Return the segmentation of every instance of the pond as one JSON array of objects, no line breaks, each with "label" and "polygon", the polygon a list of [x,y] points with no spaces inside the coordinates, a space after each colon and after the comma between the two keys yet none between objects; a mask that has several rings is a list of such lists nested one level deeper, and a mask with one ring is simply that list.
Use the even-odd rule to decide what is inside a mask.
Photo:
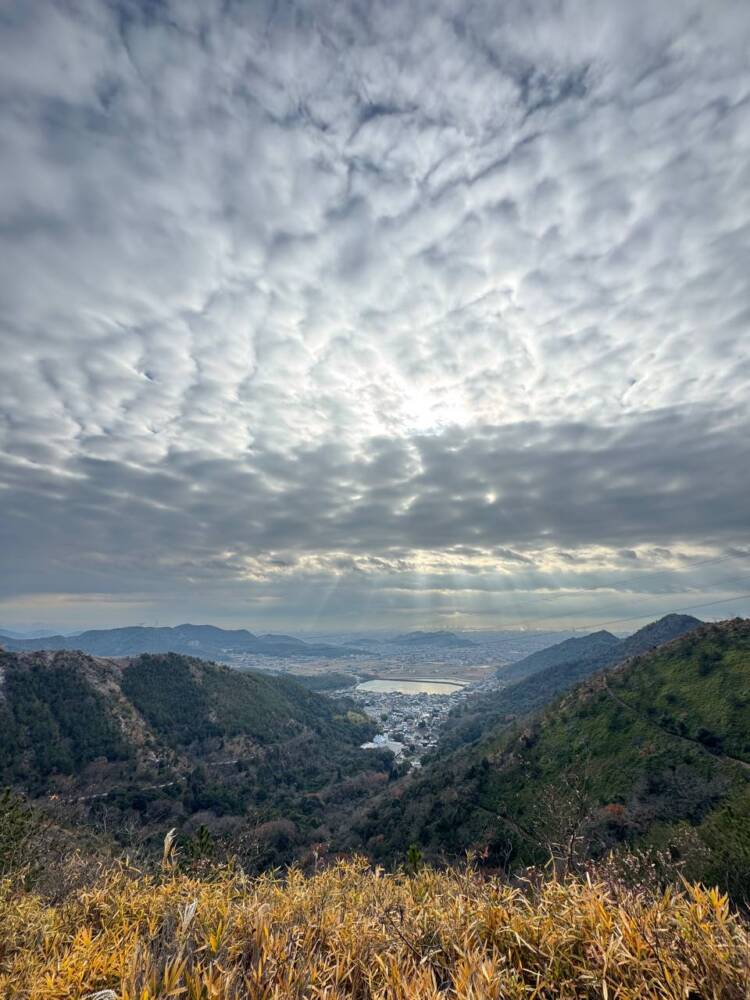
[{"label": "pond", "polygon": [[377,679],[360,683],[355,690],[367,692],[390,694],[388,693],[451,695],[461,690],[465,685],[458,682],[428,679],[422,680],[390,679]]}]

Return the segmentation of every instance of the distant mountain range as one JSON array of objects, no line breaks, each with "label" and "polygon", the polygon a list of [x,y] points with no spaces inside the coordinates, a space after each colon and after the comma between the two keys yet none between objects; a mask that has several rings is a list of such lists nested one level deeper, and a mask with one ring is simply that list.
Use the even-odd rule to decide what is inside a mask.
[{"label": "distant mountain range", "polygon": [[21,639],[13,636],[0,634],[0,646],[11,651],[80,650],[91,655],[109,657],[135,656],[144,653],[174,652],[208,659],[225,660],[232,654],[247,653],[278,658],[319,657],[336,658],[357,655],[362,651],[351,647],[304,642],[291,636],[267,634],[258,636],[244,629],[228,630],[208,625],[183,624],[175,627],[157,627],[137,626],[86,631],[76,635],[60,635]]},{"label": "distant mountain range", "polygon": [[428,632],[419,630],[399,635],[390,640],[391,644],[404,646],[419,647],[446,647],[455,648],[476,646],[476,643],[468,639],[461,637],[450,631],[434,631]]},{"label": "distant mountain range", "polygon": [[[41,628],[31,629],[21,631],[0,625],[0,635],[16,639],[33,639],[43,637],[59,635],[54,629]],[[68,635],[75,633],[73,632],[64,634]]]}]

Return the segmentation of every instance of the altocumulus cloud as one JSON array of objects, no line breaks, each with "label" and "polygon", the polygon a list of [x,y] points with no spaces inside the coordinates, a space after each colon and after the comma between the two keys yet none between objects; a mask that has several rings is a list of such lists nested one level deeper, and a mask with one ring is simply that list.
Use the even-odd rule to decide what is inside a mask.
[{"label": "altocumulus cloud", "polygon": [[[384,3],[42,1],[6,3],[0,16],[0,187],[1,543],[0,616],[20,622],[43,616],[62,624],[105,623],[145,616],[287,623],[439,619],[488,625],[552,613],[534,597],[560,595],[559,607],[585,621],[616,609],[657,610],[746,591],[750,415],[750,13],[745,2],[630,2]],[[728,558],[717,567],[692,568],[710,557]]]}]

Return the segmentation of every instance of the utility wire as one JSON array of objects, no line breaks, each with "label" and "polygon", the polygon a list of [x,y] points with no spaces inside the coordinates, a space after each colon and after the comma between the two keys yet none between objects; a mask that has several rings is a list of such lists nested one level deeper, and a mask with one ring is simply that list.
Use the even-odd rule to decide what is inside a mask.
[{"label": "utility wire", "polygon": [[[718,564],[739,559],[745,559],[750,557],[750,551],[729,555],[710,558],[691,563],[687,568],[689,570],[696,567],[712,564]],[[527,617],[519,622],[515,623],[513,627],[535,628],[541,622],[548,621],[555,621],[566,618],[576,617],[581,612],[573,611],[554,618],[550,617],[533,621]],[[537,599],[539,603],[548,603],[572,596],[570,590]],[[681,572],[676,568],[675,570],[664,570],[650,576],[660,577],[672,573]],[[649,617],[648,610],[645,614],[622,619],[614,620],[618,622],[624,620],[634,620]],[[744,582],[745,576],[737,580],[719,581],[717,585],[722,586],[735,582]],[[693,608],[708,606],[716,602],[706,602],[699,605],[692,605]],[[589,626],[577,626],[571,631],[580,631],[585,629]],[[631,582],[642,578],[642,576],[634,576],[629,578]],[[624,580],[617,580],[617,584],[628,582],[628,578]],[[719,603],[724,603],[736,598],[731,598]],[[601,613],[606,613],[608,608]],[[580,594],[587,591],[579,591]]]},{"label": "utility wire", "polygon": [[[731,597],[713,601],[689,605],[678,608],[673,608],[662,612],[657,617],[663,617],[668,614],[671,614],[729,603],[747,598],[750,598],[750,592]],[[603,622],[598,622],[592,625],[579,626],[569,631],[584,631],[588,632],[596,629],[600,629],[610,625],[640,620],[651,617],[654,613],[652,610],[641,614]],[[524,624],[522,623],[516,623],[516,627]]]},{"label": "utility wire", "polygon": [[[713,587],[724,587],[733,584],[745,583],[748,577],[745,573],[742,577],[719,581],[711,585]],[[553,618],[541,619],[541,621],[545,621],[565,619],[577,617],[582,612],[578,611],[569,611],[561,614]],[[600,610],[600,614],[605,614],[611,611],[617,610],[617,607],[611,605]],[[561,600],[563,596],[571,596],[569,595],[560,595]],[[679,593],[685,593],[684,590]],[[648,615],[647,611],[644,617]]]},{"label": "utility wire", "polygon": [[[686,606],[661,613],[660,618],[667,614],[671,614],[729,603],[747,598],[750,598],[750,592],[728,598]],[[634,616],[615,620],[611,620],[602,624],[606,626],[625,622],[639,620],[645,617],[650,617],[650,613]]]},{"label": "utility wire", "polygon": [[[624,578],[619,578],[615,581],[618,587],[628,583],[641,581],[645,575],[650,579],[680,572],[684,570],[689,571],[696,567],[712,564],[717,564],[750,557],[750,551],[725,556],[715,557],[689,563],[685,566],[661,570],[652,573],[648,570],[644,570],[639,574]],[[553,594],[546,597],[538,597],[539,601],[545,603],[561,598],[565,594]],[[604,587],[578,588],[578,592],[584,592],[602,589],[614,589],[614,587]]]}]

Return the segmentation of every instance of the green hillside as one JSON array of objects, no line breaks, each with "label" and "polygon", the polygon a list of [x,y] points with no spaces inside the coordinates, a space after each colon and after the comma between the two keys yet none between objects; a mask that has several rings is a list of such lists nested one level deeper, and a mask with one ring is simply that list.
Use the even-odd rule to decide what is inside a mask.
[{"label": "green hillside", "polygon": [[697,628],[702,623],[692,616],[671,614],[645,626],[626,638],[620,639],[601,631],[584,637],[568,640],[538,652],[497,672],[503,687],[469,698],[450,716],[442,736],[441,749],[445,751],[479,739],[492,727],[502,724],[509,725],[517,718],[542,709],[558,695],[571,688],[593,674],[635,655],[646,652]]},{"label": "green hillside", "polygon": [[334,702],[285,678],[232,669],[177,654],[144,655],[131,660],[98,659],[79,652],[0,653],[0,782],[23,791],[64,825],[80,825],[118,839],[136,834],[136,842],[160,841],[166,828],[175,826],[191,835],[198,823],[220,838],[235,841],[249,830],[266,829],[255,848],[260,863],[291,858],[310,841],[326,839],[328,819],[386,779],[392,764],[385,753],[363,751],[358,746],[375,733],[373,723],[347,703]]},{"label": "green hillside", "polygon": [[588,660],[603,656],[620,645],[620,639],[605,630],[601,630],[584,636],[571,638],[533,653],[516,662],[501,666],[496,672],[498,680],[504,684],[513,684],[543,670],[576,661]]},{"label": "green hillside", "polygon": [[267,742],[279,742],[306,725],[322,733],[324,727],[330,736],[337,732],[344,741],[353,734],[361,743],[361,730],[335,711],[331,701],[312,694],[291,678],[250,671],[239,671],[176,654],[168,653],[155,655],[145,654],[128,664],[122,672],[121,690],[155,730],[171,743],[184,744],[211,737],[227,738],[244,736]]},{"label": "green hillside", "polygon": [[542,716],[521,721],[510,729],[499,725],[482,740],[433,762],[422,774],[408,779],[358,821],[358,831],[377,855],[402,850],[413,840],[431,857],[458,855],[468,847],[480,848],[490,863],[505,865],[538,863],[570,853],[570,860],[603,853],[624,843],[658,846],[684,862],[691,875],[750,890],[750,621],[737,620],[703,627],[646,655],[631,659],[609,673],[596,675],[549,706]]},{"label": "green hillside", "polygon": [[129,748],[101,693],[88,683],[71,658],[64,656],[58,658],[36,657],[23,665],[15,655],[0,652],[0,782],[20,784],[32,792],[39,791],[54,773],[71,774],[100,757],[116,760],[130,757]]}]

